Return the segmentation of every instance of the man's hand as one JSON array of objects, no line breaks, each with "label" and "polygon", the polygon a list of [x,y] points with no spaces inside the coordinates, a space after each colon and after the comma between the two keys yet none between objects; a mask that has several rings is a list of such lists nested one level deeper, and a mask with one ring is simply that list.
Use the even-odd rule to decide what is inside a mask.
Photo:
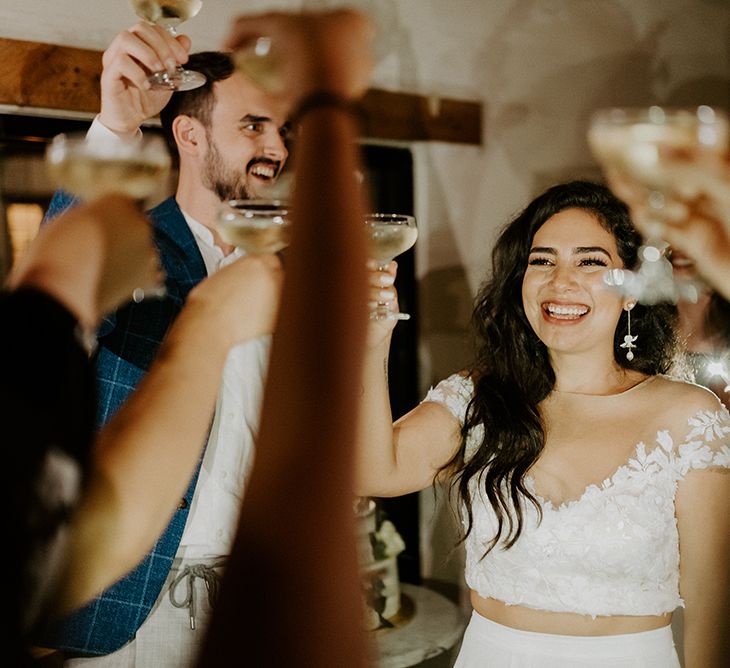
[{"label": "man's hand", "polygon": [[183,35],[174,37],[161,27],[142,22],[118,34],[103,54],[103,68],[101,78],[101,108],[99,119],[103,125],[122,137],[133,135],[144,121],[157,115],[170,99],[172,91],[151,90],[147,79],[151,73],[162,70],[171,70],[187,61],[190,44],[189,38]]}]

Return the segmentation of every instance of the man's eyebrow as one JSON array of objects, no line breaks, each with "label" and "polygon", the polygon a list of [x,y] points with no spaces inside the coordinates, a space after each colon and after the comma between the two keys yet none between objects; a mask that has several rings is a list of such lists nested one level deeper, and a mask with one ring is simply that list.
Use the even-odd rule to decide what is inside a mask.
[{"label": "man's eyebrow", "polygon": [[239,118],[239,122],[244,123],[262,123],[271,122],[272,120],[270,117],[251,114],[247,114],[240,119]]}]

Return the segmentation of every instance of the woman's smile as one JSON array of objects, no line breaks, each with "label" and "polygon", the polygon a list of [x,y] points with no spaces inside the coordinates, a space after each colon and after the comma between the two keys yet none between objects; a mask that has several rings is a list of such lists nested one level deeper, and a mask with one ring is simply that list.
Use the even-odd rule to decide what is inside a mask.
[{"label": "woman's smile", "polygon": [[587,305],[581,304],[568,304],[556,302],[545,302],[542,307],[546,320],[560,322],[575,322],[580,320],[589,313],[591,309]]},{"label": "woman's smile", "polygon": [[562,211],[548,219],[535,233],[530,250],[522,287],[523,304],[528,321],[539,338],[553,352],[563,351],[573,353],[602,347],[612,351],[615,330],[623,307],[622,298],[607,287],[603,279],[607,270],[624,267],[613,236],[590,211],[575,208]]}]

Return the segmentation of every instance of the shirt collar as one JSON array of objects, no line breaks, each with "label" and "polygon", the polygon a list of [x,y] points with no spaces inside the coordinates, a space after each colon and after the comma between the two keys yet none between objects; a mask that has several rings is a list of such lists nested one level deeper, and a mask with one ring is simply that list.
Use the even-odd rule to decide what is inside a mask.
[{"label": "shirt collar", "polygon": [[209,265],[208,259],[212,260],[217,268],[228,265],[237,259],[244,256],[245,252],[241,251],[237,246],[228,256],[224,255],[223,251],[215,242],[212,231],[207,227],[195,219],[186,212],[181,210],[184,217],[200,249],[210,273],[211,268]]}]

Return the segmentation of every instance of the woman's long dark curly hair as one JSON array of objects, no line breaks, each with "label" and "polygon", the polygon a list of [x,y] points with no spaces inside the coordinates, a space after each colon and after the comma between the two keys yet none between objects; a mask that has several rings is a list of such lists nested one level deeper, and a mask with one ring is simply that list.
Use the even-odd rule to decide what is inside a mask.
[{"label": "woman's long dark curly hair", "polygon": [[[603,227],[615,236],[619,255],[627,269],[635,267],[641,237],[631,223],[628,208],[603,185],[585,181],[574,181],[552,187],[536,198],[501,232],[492,253],[492,273],[477,295],[472,321],[478,337],[477,355],[470,372],[474,385],[474,395],[467,407],[459,453],[443,468],[454,474],[452,484],[467,512],[466,530],[461,540],[465,540],[473,525],[471,480],[475,479],[485,493],[496,514],[498,529],[485,554],[503,537],[505,549],[511,547],[520,536],[523,525],[522,499],[528,499],[540,513],[539,503],[525,486],[524,477],[544,449],[545,433],[538,404],[553,390],[555,378],[546,347],[533,331],[523,310],[522,285],[534,234],[550,218],[564,209],[578,208],[592,213]],[[626,351],[619,347],[627,331],[626,311],[622,313],[614,337],[614,357],[620,366],[652,375],[671,370],[676,350],[675,326],[676,306],[665,304],[646,306],[637,304],[631,312],[632,335],[637,335],[641,346],[631,362],[626,359]],[[467,435],[478,425],[484,425],[484,437],[472,457],[464,457]]]}]

